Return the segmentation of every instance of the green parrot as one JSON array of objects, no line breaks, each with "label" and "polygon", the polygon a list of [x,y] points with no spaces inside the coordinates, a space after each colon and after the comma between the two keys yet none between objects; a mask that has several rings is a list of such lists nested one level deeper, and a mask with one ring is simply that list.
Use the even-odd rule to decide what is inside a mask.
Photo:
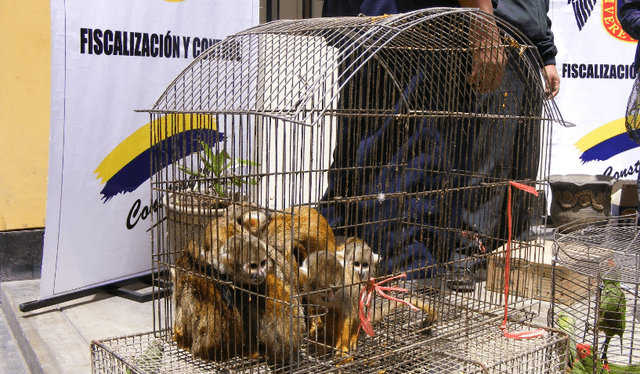
[{"label": "green parrot", "polygon": [[[587,344],[581,344],[577,344],[577,351],[578,357],[574,363],[573,368],[571,372],[573,374],[605,374],[609,372],[604,368],[601,359],[600,361],[594,351],[592,355],[591,347]],[[594,360],[596,364],[596,370],[594,373]]]},{"label": "green parrot", "polygon": [[603,364],[601,360],[598,359],[596,354],[591,352],[591,347],[586,344],[577,344],[577,350],[578,358],[574,363],[572,370],[570,372],[574,374],[590,374],[594,373],[594,359],[596,363],[596,374],[640,374],[640,366],[632,364],[628,365],[623,365],[608,363]]},{"label": "green parrot", "polygon": [[575,318],[565,312],[559,312],[557,319],[557,324],[560,329],[568,334],[569,338],[568,347],[566,354],[568,362],[570,367],[572,366],[574,361],[577,356],[577,350],[575,336],[576,327],[575,322]]},{"label": "green parrot", "polygon": [[[618,280],[603,279],[603,288],[601,292],[600,302],[599,323],[599,330],[605,333],[606,337],[602,349],[602,360],[606,362],[607,356],[607,352],[611,338],[615,335],[619,336],[622,343],[622,338],[626,325],[626,298]],[[619,270],[614,267],[610,274],[618,278],[619,274]],[[609,265],[613,267],[615,264],[609,260]]]}]

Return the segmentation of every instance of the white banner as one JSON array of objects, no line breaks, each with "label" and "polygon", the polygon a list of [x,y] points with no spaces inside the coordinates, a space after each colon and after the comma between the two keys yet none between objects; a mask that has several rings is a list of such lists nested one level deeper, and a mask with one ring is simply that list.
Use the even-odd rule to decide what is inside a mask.
[{"label": "white banner", "polygon": [[139,0],[66,0],[51,2],[52,26],[52,65],[51,132],[46,224],[41,284],[41,298],[101,284],[149,272],[151,268],[151,249],[148,214],[151,209],[149,183],[149,115],[134,110],[149,109],[175,77],[198,55],[216,41],[258,23],[258,0]]},{"label": "white banner", "polygon": [[550,15],[553,22],[552,28],[558,50],[557,67],[561,80],[561,89],[556,101],[565,121],[572,123],[577,127],[566,128],[554,126],[551,174],[604,174],[623,179],[635,179],[640,169],[640,151],[637,144],[629,139],[624,126],[624,119],[627,102],[635,76],[633,62],[637,42],[631,39],[621,28],[616,14],[617,0],[582,1],[551,0]]}]

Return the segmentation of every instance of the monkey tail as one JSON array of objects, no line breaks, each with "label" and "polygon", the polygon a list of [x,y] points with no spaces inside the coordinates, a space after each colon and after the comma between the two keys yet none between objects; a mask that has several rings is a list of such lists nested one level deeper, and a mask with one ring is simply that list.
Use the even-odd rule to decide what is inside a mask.
[{"label": "monkey tail", "polygon": [[[410,309],[411,316],[410,320],[412,324],[416,320],[420,320],[420,327],[429,327],[437,321],[438,315],[436,309],[423,299],[416,296],[406,296],[401,298],[415,307],[419,309],[419,311],[414,311]],[[384,298],[376,298],[371,315],[372,315],[371,322],[373,323],[382,321],[386,317],[393,313],[399,307],[404,307],[409,308],[406,304]]]}]

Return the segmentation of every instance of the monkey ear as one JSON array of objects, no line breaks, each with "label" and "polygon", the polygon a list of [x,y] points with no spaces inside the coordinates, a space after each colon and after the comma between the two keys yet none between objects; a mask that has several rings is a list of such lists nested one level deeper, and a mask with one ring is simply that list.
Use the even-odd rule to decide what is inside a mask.
[{"label": "monkey ear", "polygon": [[299,268],[301,274],[303,274],[303,275],[308,277],[308,268],[305,263],[302,264],[304,265]]},{"label": "monkey ear", "polygon": [[301,271],[303,268],[304,270],[308,275],[309,265],[309,257],[306,257],[300,266]]}]

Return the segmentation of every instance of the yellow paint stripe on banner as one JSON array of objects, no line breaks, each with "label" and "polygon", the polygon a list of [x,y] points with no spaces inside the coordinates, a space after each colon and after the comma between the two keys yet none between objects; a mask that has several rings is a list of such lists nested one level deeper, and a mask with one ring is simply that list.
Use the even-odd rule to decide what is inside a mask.
[{"label": "yellow paint stripe on banner", "polygon": [[[104,184],[126,165],[139,155],[150,148],[151,123],[147,123],[128,137],[111,151],[103,160],[93,173],[97,174],[96,179],[101,179],[101,184]],[[160,117],[154,125],[154,128],[160,129],[154,136],[154,144],[187,130],[200,129],[216,129],[215,119],[211,115],[205,114],[176,114]]]},{"label": "yellow paint stripe on banner", "polygon": [[575,146],[583,152],[604,141],[620,134],[626,132],[625,123],[625,117],[624,117],[605,124],[593,130],[585,135],[575,143]]}]

